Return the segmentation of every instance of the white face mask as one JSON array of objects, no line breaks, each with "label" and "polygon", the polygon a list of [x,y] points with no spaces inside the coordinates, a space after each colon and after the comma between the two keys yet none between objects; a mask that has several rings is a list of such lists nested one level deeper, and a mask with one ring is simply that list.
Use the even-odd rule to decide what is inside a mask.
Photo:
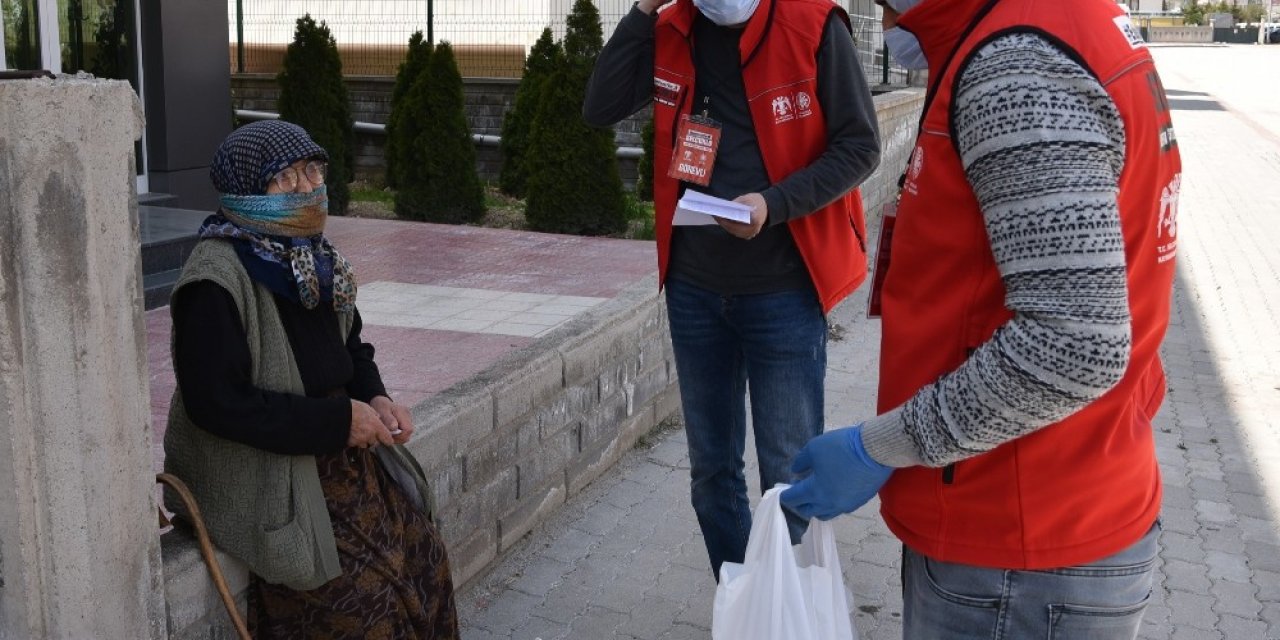
[{"label": "white face mask", "polygon": [[918,40],[913,33],[894,27],[884,31],[884,40],[892,59],[904,68],[916,70],[928,68],[928,63]]},{"label": "white face mask", "polygon": [[761,0],[694,0],[694,5],[709,19],[716,24],[722,26],[729,26],[742,24],[747,22],[755,12]]}]

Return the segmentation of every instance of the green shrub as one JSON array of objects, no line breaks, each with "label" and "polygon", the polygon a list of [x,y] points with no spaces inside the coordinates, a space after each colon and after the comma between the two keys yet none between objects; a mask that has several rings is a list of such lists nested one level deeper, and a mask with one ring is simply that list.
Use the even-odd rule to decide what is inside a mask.
[{"label": "green shrub", "polygon": [[483,217],[485,211],[483,189],[476,170],[476,156],[472,135],[465,117],[462,81],[451,46],[446,42],[439,45],[431,55],[425,71],[415,80],[405,100],[404,116],[420,123],[421,130],[406,155],[407,164],[401,173],[401,183],[395,197],[395,213],[406,218],[447,223],[475,222]]},{"label": "green shrub", "polygon": [[433,47],[430,43],[426,42],[421,31],[417,31],[411,36],[405,61],[400,64],[393,89],[386,129],[387,136],[384,156],[386,171],[385,179],[388,186],[395,188],[399,186],[403,167],[407,166],[406,157],[413,141],[421,131],[421,123],[418,119],[404,117],[405,109],[405,99],[417,78],[427,69]]},{"label": "green shrub", "polygon": [[604,45],[598,12],[590,0],[576,0],[564,41],[565,60],[546,82],[532,126],[527,161],[528,174],[526,219],[531,230],[584,235],[619,234],[627,225],[622,185],[617,166],[613,129],[591,127],[583,119],[581,113],[586,87],[595,58]]},{"label": "green shrub", "polygon": [[308,14],[298,19],[293,42],[288,45],[277,81],[280,88],[278,107],[281,119],[302,126],[316,142],[330,154],[327,182],[330,214],[345,215],[349,198],[348,182],[352,181],[354,136],[351,113],[336,42],[324,21],[317,24]]},{"label": "green shrub", "polygon": [[653,198],[654,174],[654,136],[655,126],[652,116],[642,128],[641,134],[643,153],[638,163],[637,174],[636,195],[642,201],[651,202]]},{"label": "green shrub", "polygon": [[561,63],[562,52],[559,45],[554,40],[551,29],[547,28],[532,48],[525,63],[523,75],[515,96],[513,108],[505,115],[501,133],[501,151],[504,159],[499,179],[499,187],[504,193],[516,197],[524,197],[528,174],[525,159],[528,150],[531,125],[536,113],[545,81]]},{"label": "green shrub", "polygon": [[603,33],[599,12],[591,0],[575,0],[572,10],[566,21],[566,33],[563,44],[566,59],[571,63],[582,66],[589,73],[604,45]]}]

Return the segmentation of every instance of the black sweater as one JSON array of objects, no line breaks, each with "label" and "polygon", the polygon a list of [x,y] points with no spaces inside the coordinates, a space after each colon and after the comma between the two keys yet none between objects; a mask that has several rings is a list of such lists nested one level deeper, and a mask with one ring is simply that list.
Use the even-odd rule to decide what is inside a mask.
[{"label": "black sweater", "polygon": [[186,409],[193,422],[214,435],[275,453],[291,455],[333,453],[346,447],[351,417],[350,398],[366,402],[379,395],[386,395],[371,345],[361,341],[362,322],[357,312],[345,343],[339,338],[338,315],[327,302],[310,311],[294,301],[275,295],[276,306],[296,360],[306,396],[263,390],[251,382],[252,359],[239,313],[230,294],[212,281],[199,281],[183,287],[173,299],[174,368]]}]

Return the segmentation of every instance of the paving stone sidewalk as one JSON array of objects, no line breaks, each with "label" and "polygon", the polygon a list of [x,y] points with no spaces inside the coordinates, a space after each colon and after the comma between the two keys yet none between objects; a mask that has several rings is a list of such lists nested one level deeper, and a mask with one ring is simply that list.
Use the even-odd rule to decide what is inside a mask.
[{"label": "paving stone sidewalk", "polygon": [[[1257,81],[1280,64],[1280,47],[1162,48],[1155,52],[1170,93],[1185,166],[1179,222],[1179,271],[1171,326],[1164,347],[1170,394],[1154,424],[1165,489],[1159,572],[1140,637],[1146,639],[1280,639],[1280,332],[1280,92]],[[688,497],[686,441],[678,426],[656,433],[528,539],[484,579],[458,595],[466,640],[709,639],[714,585]],[[848,585],[855,597],[855,623],[863,640],[901,639],[900,546],[880,521],[876,503],[837,521],[837,539]],[[835,311],[828,378],[828,424],[841,427],[872,413],[874,402],[879,326],[862,318],[866,300],[859,294]]]}]

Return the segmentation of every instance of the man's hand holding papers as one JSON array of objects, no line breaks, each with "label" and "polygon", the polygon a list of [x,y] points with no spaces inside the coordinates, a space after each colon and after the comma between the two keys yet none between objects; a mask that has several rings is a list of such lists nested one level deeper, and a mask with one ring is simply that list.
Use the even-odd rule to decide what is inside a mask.
[{"label": "man's hand holding papers", "polygon": [[687,189],[677,204],[673,225],[693,225],[718,224],[732,235],[744,239],[750,239],[757,235],[767,219],[767,205],[763,197],[757,193],[750,193],[731,201]]}]

